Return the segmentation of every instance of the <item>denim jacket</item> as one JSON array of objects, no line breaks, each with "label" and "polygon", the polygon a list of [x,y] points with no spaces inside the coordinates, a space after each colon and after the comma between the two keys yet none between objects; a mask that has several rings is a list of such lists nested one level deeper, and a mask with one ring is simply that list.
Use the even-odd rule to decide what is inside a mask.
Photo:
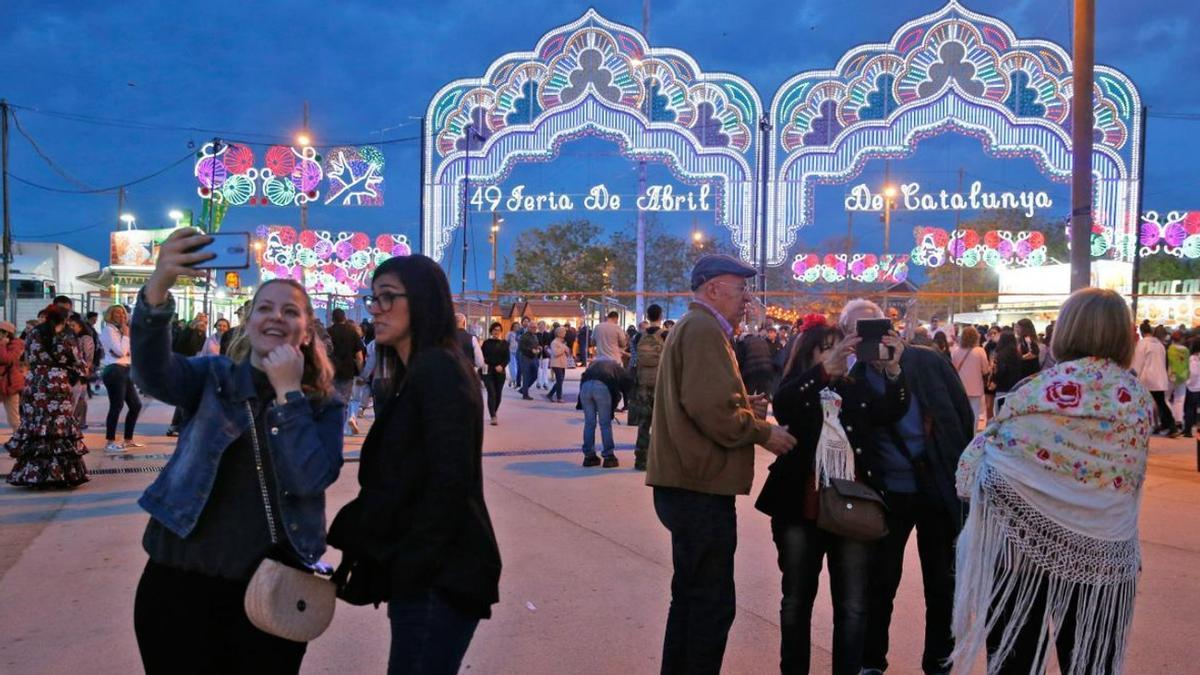
[{"label": "denim jacket", "polygon": [[[174,453],[159,476],[142,495],[138,504],[177,536],[187,537],[194,528],[211,494],[223,452],[253,424],[245,402],[256,395],[249,362],[238,364],[223,356],[186,357],[172,352],[170,322],[175,310],[174,298],[154,308],[139,294],[131,323],[132,373],[135,383],[153,397],[183,409],[188,414]],[[325,489],[337,479],[342,463],[342,429],[343,403],[336,398],[320,403],[297,397],[283,405],[272,405],[267,413],[264,451],[270,451],[278,490],[272,503],[278,506],[288,541],[306,564],[316,563],[325,549]]]}]

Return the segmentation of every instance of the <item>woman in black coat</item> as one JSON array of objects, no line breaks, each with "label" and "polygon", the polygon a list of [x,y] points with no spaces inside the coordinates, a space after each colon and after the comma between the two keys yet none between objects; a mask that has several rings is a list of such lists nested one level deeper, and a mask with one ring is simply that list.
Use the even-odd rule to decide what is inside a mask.
[{"label": "woman in black coat", "polygon": [[1003,407],[1003,397],[1015,387],[1017,383],[1030,374],[1030,362],[1036,366],[1036,357],[1032,360],[1025,358],[1015,334],[1009,330],[1005,330],[1000,335],[993,356],[992,377],[995,387],[995,414]]},{"label": "woman in black coat", "polygon": [[392,634],[388,673],[456,673],[480,619],[490,618],[491,606],[497,602],[501,560],[483,494],[481,460],[483,407],[477,378],[456,344],[456,324],[448,283],[439,265],[423,255],[391,258],[376,269],[366,305],[375,322],[377,367],[395,374],[385,400],[376,401],[378,416],[364,443],[359,472],[360,494],[336,517],[327,541],[346,553],[336,576],[342,598],[357,604],[387,602]]},{"label": "woman in black coat", "polygon": [[808,673],[811,650],[811,615],[824,558],[828,557],[834,613],[833,674],[857,675],[861,669],[866,630],[868,595],[868,574],[876,543],[853,540],[819,529],[816,524],[819,507],[814,462],[824,420],[820,391],[828,388],[841,397],[840,422],[851,444],[856,481],[871,483],[880,472],[873,467],[879,452],[874,440],[884,431],[881,427],[898,421],[908,409],[908,394],[898,366],[904,346],[894,335],[884,339],[896,350],[892,360],[879,363],[886,375],[883,391],[878,393],[865,379],[848,378],[847,358],[860,340],[853,336],[844,338],[838,329],[824,325],[809,326],[798,339],[773,402],[776,417],[798,441],[796,448],[775,460],[755,508],[771,516],[772,535],[777,547],[782,578],[781,627],[781,673]]}]

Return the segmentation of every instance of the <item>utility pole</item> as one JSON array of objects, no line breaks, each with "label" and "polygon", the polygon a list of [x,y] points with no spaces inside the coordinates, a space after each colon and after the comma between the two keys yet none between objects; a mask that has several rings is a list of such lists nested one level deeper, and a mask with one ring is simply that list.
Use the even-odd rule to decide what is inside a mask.
[{"label": "utility pole", "polygon": [[119,229],[121,221],[122,223],[121,217],[124,212],[125,194],[125,187],[121,185],[118,189],[118,214],[117,225],[115,229]]},{"label": "utility pole", "polygon": [[[645,303],[645,261],[646,247],[645,216],[643,210],[636,206],[635,199],[636,217],[636,244],[635,313],[637,321],[641,321],[644,317]],[[642,17],[642,35],[649,43],[650,0],[643,0]],[[645,194],[646,183],[646,172],[645,161],[641,160],[638,167],[638,198]]]},{"label": "utility pole", "polygon": [[1138,304],[1140,278],[1141,256],[1140,227],[1142,220],[1142,215],[1144,192],[1146,140],[1148,113],[1148,106],[1143,106],[1140,111],[1141,119],[1141,127],[1139,141],[1138,181],[1136,195],[1135,220],[1133,224],[1132,240],[1133,244],[1133,257],[1131,281],[1131,309],[1133,317],[1136,323]]},{"label": "utility pole", "polygon": [[8,174],[9,170],[9,138],[8,105],[5,100],[0,99],[0,173],[1,177],[0,181],[3,191],[2,211],[3,225],[3,254],[2,258],[5,312],[10,320],[15,324],[15,305],[11,297],[11,263],[13,259],[10,214],[10,204]]},{"label": "utility pole", "polygon": [[498,275],[497,260],[498,236],[500,229],[500,224],[505,221],[497,213],[493,211],[492,216],[492,222],[489,239],[492,247],[492,263],[490,273],[492,285],[492,302],[495,310],[498,305],[498,298],[497,285]]},{"label": "utility pole", "polygon": [[1090,285],[1091,237],[1093,198],[1092,161],[1094,121],[1093,112],[1094,50],[1095,3],[1091,0],[1074,0],[1073,86],[1072,118],[1072,207],[1070,227],[1071,243],[1070,259],[1071,265],[1071,288],[1072,292]]},{"label": "utility pole", "polygon": [[461,284],[460,291],[462,295],[462,301],[465,307],[466,298],[468,246],[469,203],[470,157],[470,147],[473,140],[474,128],[474,123],[470,122],[466,128],[465,165],[463,190],[462,247],[461,276]]},{"label": "utility pole", "polygon": [[[309,133],[309,104],[306,99],[303,104],[303,133],[302,137],[304,145],[311,143],[311,137]],[[307,199],[300,204],[301,211],[300,216],[300,228],[302,231],[307,229],[308,225],[308,206]]]}]

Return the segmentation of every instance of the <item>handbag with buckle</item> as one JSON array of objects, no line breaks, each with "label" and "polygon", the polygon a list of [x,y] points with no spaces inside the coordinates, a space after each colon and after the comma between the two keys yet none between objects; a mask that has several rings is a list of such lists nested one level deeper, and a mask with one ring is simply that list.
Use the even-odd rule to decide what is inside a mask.
[{"label": "handbag with buckle", "polygon": [[869,486],[852,480],[833,478],[828,486],[822,486],[819,492],[819,506],[816,524],[818,528],[836,535],[859,541],[873,541],[885,537],[889,532],[886,522],[886,508],[882,497]]},{"label": "handbag with buckle", "polygon": [[[305,569],[299,569],[267,556],[257,567],[245,592],[244,607],[247,617],[254,626],[269,634],[296,642],[307,642],[321,635],[331,623],[336,603],[335,586],[333,582]],[[250,416],[250,426],[255,465],[273,547],[278,548],[279,544],[269,492],[264,473],[262,457],[252,408],[247,400],[246,409]]]}]

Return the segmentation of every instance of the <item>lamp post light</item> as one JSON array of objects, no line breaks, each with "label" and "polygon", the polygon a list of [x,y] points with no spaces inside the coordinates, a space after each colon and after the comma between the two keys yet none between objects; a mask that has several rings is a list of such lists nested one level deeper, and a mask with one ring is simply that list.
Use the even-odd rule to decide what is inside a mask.
[{"label": "lamp post light", "polygon": [[[301,149],[310,147],[312,143],[312,139],[307,129],[307,101],[305,104],[305,115],[304,130],[298,134],[295,140],[297,144]],[[308,221],[308,203],[305,201],[300,204],[300,227],[302,231],[307,229]]]},{"label": "lamp post light", "polygon": [[176,228],[178,228],[182,219],[184,215],[183,212],[177,209],[173,209],[168,213],[168,217],[173,220]]},{"label": "lamp post light", "polygon": [[134,215],[130,213],[122,213],[119,217],[121,222],[125,223],[128,231],[134,229],[134,223],[137,221]]},{"label": "lamp post light", "polygon": [[492,215],[492,224],[490,228],[489,240],[492,250],[492,263],[489,275],[492,283],[492,297],[493,305],[498,304],[497,279],[498,275],[497,262],[498,234],[500,230],[500,224],[504,223],[504,218],[493,212]]}]

